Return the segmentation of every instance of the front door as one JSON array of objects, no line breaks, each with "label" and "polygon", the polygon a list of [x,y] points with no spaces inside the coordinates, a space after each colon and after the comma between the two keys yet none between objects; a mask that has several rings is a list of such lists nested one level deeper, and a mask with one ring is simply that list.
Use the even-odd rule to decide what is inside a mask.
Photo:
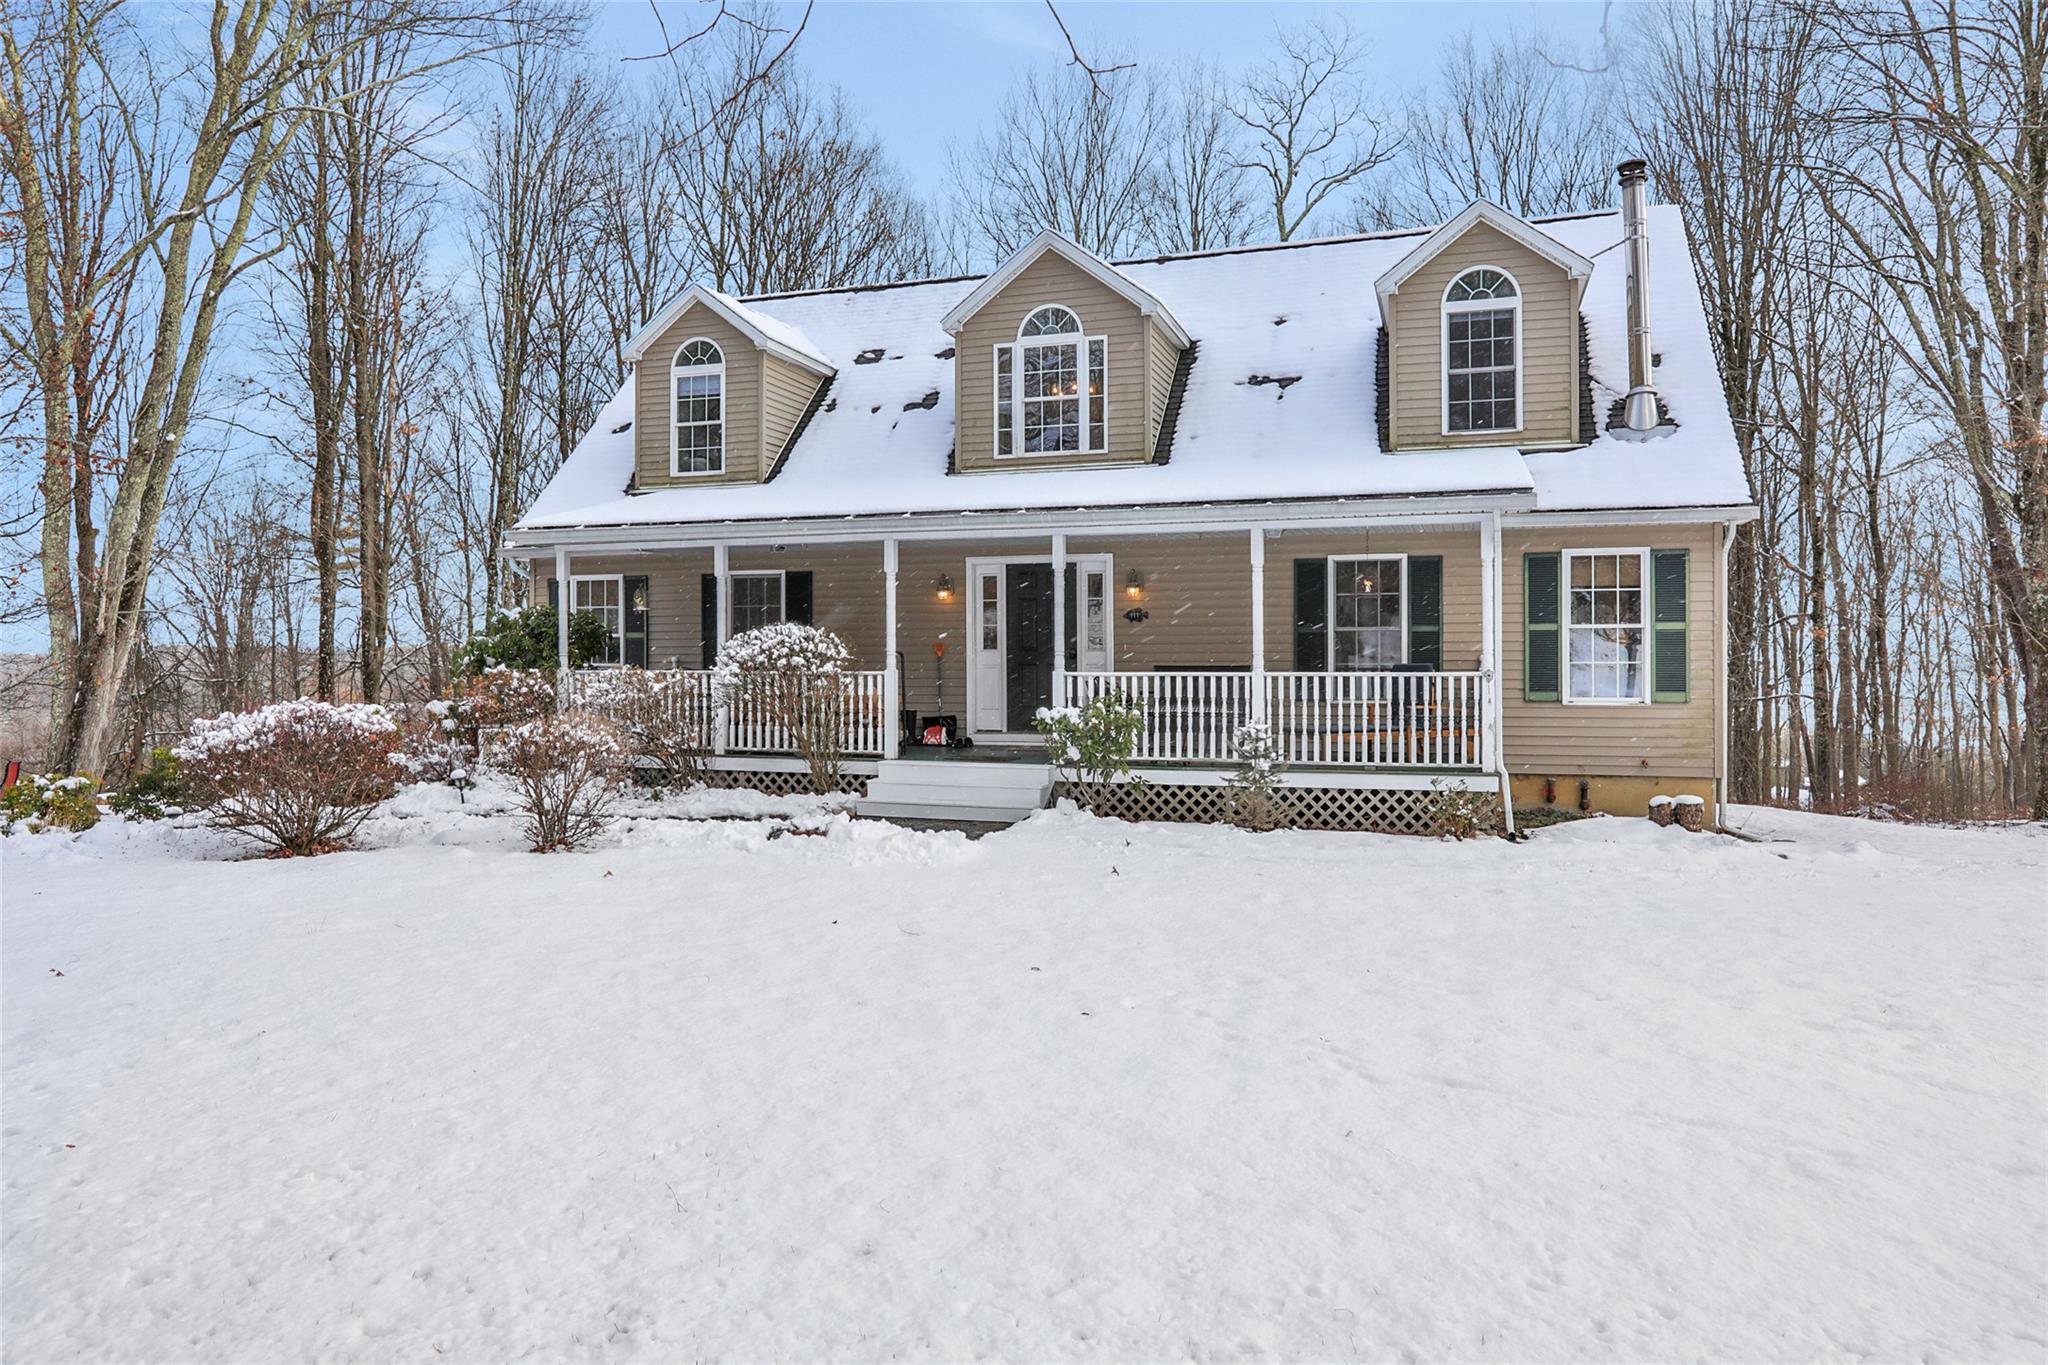
[{"label": "front door", "polygon": [[1006,729],[1013,733],[1030,733],[1037,709],[1051,705],[1053,642],[1052,572],[1049,564],[1023,564],[1006,565],[1005,580],[1007,649],[1005,663]]},{"label": "front door", "polygon": [[[1049,561],[986,561],[970,561],[967,630],[970,646],[970,729],[983,734],[1030,735],[1038,708],[1052,704],[1053,626],[1052,574]],[[1069,560],[1066,578],[1066,644],[1070,670],[1099,671],[1111,667],[1110,587],[1112,566],[1110,556],[1096,555]]]}]

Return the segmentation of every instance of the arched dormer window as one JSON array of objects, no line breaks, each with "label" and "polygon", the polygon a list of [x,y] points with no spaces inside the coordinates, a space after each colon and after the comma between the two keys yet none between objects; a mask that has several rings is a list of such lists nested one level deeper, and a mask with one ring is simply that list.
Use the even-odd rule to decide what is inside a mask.
[{"label": "arched dormer window", "polygon": [[671,369],[672,397],[672,474],[676,476],[711,474],[724,471],[723,410],[725,368],[722,350],[708,338],[698,337],[687,340],[678,348]]},{"label": "arched dormer window", "polygon": [[1505,271],[1491,266],[1465,270],[1450,283],[1443,300],[1444,390],[1444,433],[1513,432],[1521,427],[1519,344],[1521,298],[1515,279]]},{"label": "arched dormer window", "polygon": [[1033,309],[1021,323],[1016,341],[995,346],[995,452],[998,458],[1022,455],[1105,452],[1106,448],[1106,337],[1086,335],[1076,311],[1053,303]]}]

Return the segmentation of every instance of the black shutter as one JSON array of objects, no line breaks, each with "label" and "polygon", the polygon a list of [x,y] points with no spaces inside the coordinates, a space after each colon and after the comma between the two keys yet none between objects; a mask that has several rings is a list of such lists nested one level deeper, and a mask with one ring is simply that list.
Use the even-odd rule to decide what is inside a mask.
[{"label": "black shutter", "polygon": [[718,616],[718,579],[715,574],[707,573],[701,576],[700,646],[701,668],[709,669],[715,666],[717,652]]},{"label": "black shutter", "polygon": [[809,625],[814,623],[813,573],[809,571],[787,571],[784,577],[784,619],[792,623]]},{"label": "black shutter", "polygon": [[550,608],[559,609],[559,581],[551,577],[548,581],[548,600]]},{"label": "black shutter", "polygon": [[1322,672],[1328,668],[1327,600],[1328,562],[1323,558],[1294,560],[1294,670],[1300,672]]},{"label": "black shutter", "polygon": [[1656,703],[1683,703],[1689,699],[1688,640],[1688,552],[1682,549],[1652,551],[1653,613],[1651,643],[1651,700]]},{"label": "black shutter", "polygon": [[1409,595],[1407,663],[1442,668],[1443,561],[1441,556],[1412,556],[1406,561],[1408,580],[1406,588]]},{"label": "black shutter", "polygon": [[1524,554],[1525,622],[1525,701],[1560,701],[1561,647],[1561,554],[1554,552]]},{"label": "black shutter", "polygon": [[651,599],[649,578],[645,576],[626,576],[623,581],[623,662],[627,665],[645,668],[648,664],[649,624]]}]

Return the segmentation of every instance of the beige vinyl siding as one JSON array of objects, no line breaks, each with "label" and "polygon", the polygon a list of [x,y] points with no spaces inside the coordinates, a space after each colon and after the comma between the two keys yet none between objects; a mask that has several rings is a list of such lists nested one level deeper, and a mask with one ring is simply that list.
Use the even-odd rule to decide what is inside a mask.
[{"label": "beige vinyl siding", "polygon": [[1422,531],[1380,531],[1285,533],[1269,535],[1266,548],[1266,645],[1268,670],[1285,671],[1294,669],[1294,560],[1301,558],[1325,559],[1329,556],[1366,557],[1381,555],[1441,556],[1443,563],[1443,625],[1441,668],[1453,671],[1479,667],[1482,607],[1478,528]]},{"label": "beige vinyl siding", "polygon": [[[1148,430],[1150,409],[1145,318],[1136,306],[1054,252],[1041,255],[964,324],[956,339],[956,465],[965,472],[1007,468],[1137,461],[1149,458]],[[998,460],[993,457],[994,413],[994,345],[1015,341],[1022,321],[1037,307],[1060,303],[1076,312],[1086,335],[1106,337],[1108,375],[1107,454],[1018,455]]]},{"label": "beige vinyl siding", "polygon": [[[707,483],[756,481],[763,475],[761,422],[764,356],[736,329],[708,309],[696,304],[682,314],[649,348],[636,370],[635,421],[637,484],[642,488]],[[672,413],[670,374],[674,355],[683,342],[699,335],[718,343],[725,357],[725,467],[722,474],[676,478],[671,475]]]},{"label": "beige vinyl siding", "polygon": [[[1578,440],[1578,286],[1563,269],[1484,222],[1475,224],[1403,283],[1391,302],[1389,387],[1392,400],[1392,436],[1395,449],[1465,445],[1495,440],[1501,443],[1564,442]],[[1522,428],[1496,437],[1444,434],[1442,297],[1454,278],[1465,270],[1482,264],[1503,268],[1514,276],[1521,293]]]},{"label": "beige vinyl siding", "polygon": [[815,374],[776,356],[762,352],[761,357],[763,375],[761,417],[763,433],[761,474],[764,478],[770,471],[824,380]]},{"label": "beige vinyl siding", "polygon": [[[1720,678],[1716,654],[1716,626],[1720,612],[1715,554],[1718,526],[1705,524],[1519,531],[1510,525],[1503,537],[1505,614],[1504,651],[1504,719],[1508,766],[1513,773],[1557,776],[1642,774],[1710,779],[1716,776],[1714,740]],[[1686,703],[1595,705],[1524,701],[1524,553],[1594,548],[1687,549],[1689,699]]]},{"label": "beige vinyl siding", "polygon": [[[699,573],[710,571],[712,555],[706,551],[699,553],[678,553],[577,557],[572,558],[572,576],[646,576],[649,581],[649,665],[655,667],[697,667],[699,660],[696,652]],[[537,561],[534,603],[547,605],[554,576],[552,561]]]},{"label": "beige vinyl siding", "polygon": [[1181,352],[1153,319],[1147,319],[1148,352],[1151,359],[1149,423],[1145,447],[1148,457],[1155,451]]}]

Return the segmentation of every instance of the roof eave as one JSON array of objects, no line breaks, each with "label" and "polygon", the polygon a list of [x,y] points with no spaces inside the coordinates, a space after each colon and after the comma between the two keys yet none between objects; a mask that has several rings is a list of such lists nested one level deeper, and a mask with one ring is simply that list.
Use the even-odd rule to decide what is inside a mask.
[{"label": "roof eave", "polygon": [[660,310],[631,338],[624,352],[624,359],[637,365],[653,342],[693,305],[700,303],[740,332],[759,349],[825,379],[836,374],[836,368],[820,356],[810,354],[787,344],[765,332],[714,292],[695,284]]},{"label": "roof eave", "polygon": [[1027,267],[1050,249],[1138,307],[1141,314],[1155,320],[1179,349],[1190,345],[1191,336],[1161,300],[1129,279],[1108,262],[1055,230],[1045,229],[1011,257],[1002,267],[989,275],[940,320],[947,334],[956,337],[969,319],[1012,282]]},{"label": "roof eave", "polygon": [[1480,198],[1435,230],[1374,281],[1375,292],[1381,301],[1384,315],[1386,301],[1396,294],[1403,283],[1471,227],[1483,222],[1561,267],[1573,280],[1588,277],[1594,270],[1593,262],[1497,204]]}]

